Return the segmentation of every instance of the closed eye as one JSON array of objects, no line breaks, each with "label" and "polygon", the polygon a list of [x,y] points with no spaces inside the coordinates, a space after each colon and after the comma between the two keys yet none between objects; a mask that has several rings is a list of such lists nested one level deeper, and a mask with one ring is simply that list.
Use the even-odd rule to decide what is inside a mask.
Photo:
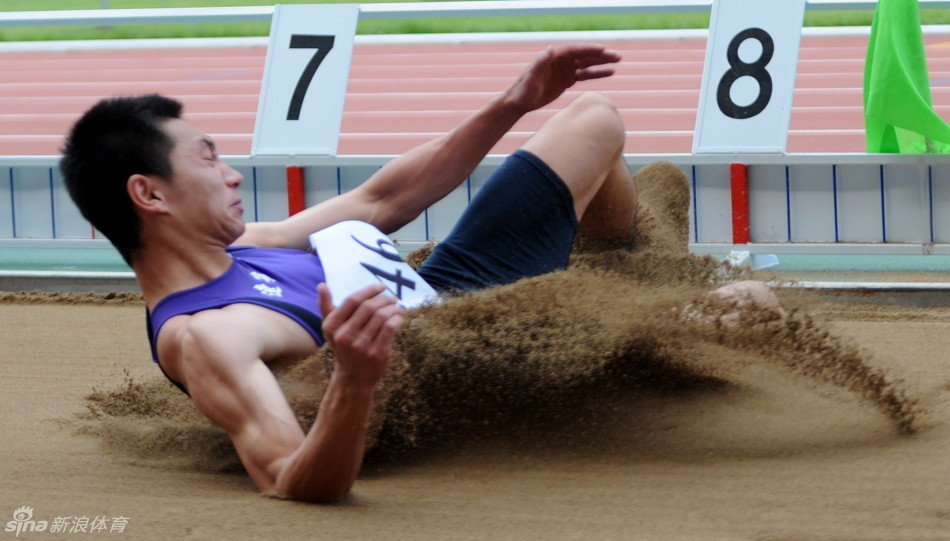
[{"label": "closed eye", "polygon": [[205,145],[208,152],[204,159],[208,159],[212,161],[217,161],[219,157],[216,151],[216,144],[210,139],[206,138],[201,140]]}]

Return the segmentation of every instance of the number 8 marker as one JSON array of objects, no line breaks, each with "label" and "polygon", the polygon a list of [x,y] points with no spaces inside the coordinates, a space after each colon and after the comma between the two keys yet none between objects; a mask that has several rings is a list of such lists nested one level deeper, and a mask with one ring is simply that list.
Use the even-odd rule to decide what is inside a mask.
[{"label": "number 8 marker", "polygon": [[[726,72],[721,79],[717,91],[717,102],[721,111],[730,118],[741,119],[752,117],[762,112],[769,103],[772,93],[772,80],[768,72],[765,68],[772,58],[774,51],[774,43],[770,35],[760,28],[749,28],[736,35],[730,43],[726,53],[731,69]],[[749,76],[755,79],[759,85],[759,92],[757,98],[748,106],[737,105],[732,99],[730,92],[734,83],[742,76]],[[748,39],[757,39],[763,48],[760,56],[755,62],[749,63],[743,62],[739,57],[738,51],[741,44]]]},{"label": "number 8 marker", "polygon": [[[756,0],[714,0],[693,145],[693,153],[784,153],[786,145],[805,4],[805,0],[783,0],[779,3]],[[742,59],[740,50],[746,42],[756,42],[762,47],[757,59]],[[757,87],[752,99],[746,100],[735,96],[752,92],[735,92],[746,89],[743,79]]]}]

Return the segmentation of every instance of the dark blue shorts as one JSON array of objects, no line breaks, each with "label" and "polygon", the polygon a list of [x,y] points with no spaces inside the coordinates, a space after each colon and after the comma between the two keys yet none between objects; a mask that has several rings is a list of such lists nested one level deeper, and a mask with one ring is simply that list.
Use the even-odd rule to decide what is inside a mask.
[{"label": "dark blue shorts", "polygon": [[520,149],[506,159],[474,197],[449,235],[439,243],[418,271],[438,291],[466,291],[511,283],[525,277],[536,276],[566,267],[578,224],[571,193],[560,177],[535,155]]}]

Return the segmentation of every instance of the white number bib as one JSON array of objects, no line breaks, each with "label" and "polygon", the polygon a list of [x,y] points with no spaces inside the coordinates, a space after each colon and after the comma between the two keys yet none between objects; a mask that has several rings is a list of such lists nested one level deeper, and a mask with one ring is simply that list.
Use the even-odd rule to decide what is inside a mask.
[{"label": "white number bib", "polygon": [[387,236],[370,224],[358,221],[344,221],[310,235],[310,243],[321,260],[329,290],[337,307],[347,297],[356,291],[370,285],[381,282],[385,284],[390,293],[399,299],[399,305],[407,309],[436,301],[439,295],[413,268],[400,257],[395,246]]}]

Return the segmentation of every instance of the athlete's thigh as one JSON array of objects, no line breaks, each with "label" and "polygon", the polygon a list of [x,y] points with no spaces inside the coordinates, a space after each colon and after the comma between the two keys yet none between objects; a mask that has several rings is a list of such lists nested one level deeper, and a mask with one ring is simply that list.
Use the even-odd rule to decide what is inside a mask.
[{"label": "athlete's thigh", "polygon": [[435,249],[419,270],[420,274],[438,290],[471,290],[514,282],[521,278],[543,274],[566,266],[578,223],[570,193],[555,173],[536,157],[521,150],[507,159],[478,192],[450,233]]},{"label": "athlete's thigh", "polygon": [[622,151],[625,132],[621,121],[610,99],[597,94],[585,94],[549,119],[522,147],[542,160],[561,178],[573,195],[576,214],[581,215]]}]

